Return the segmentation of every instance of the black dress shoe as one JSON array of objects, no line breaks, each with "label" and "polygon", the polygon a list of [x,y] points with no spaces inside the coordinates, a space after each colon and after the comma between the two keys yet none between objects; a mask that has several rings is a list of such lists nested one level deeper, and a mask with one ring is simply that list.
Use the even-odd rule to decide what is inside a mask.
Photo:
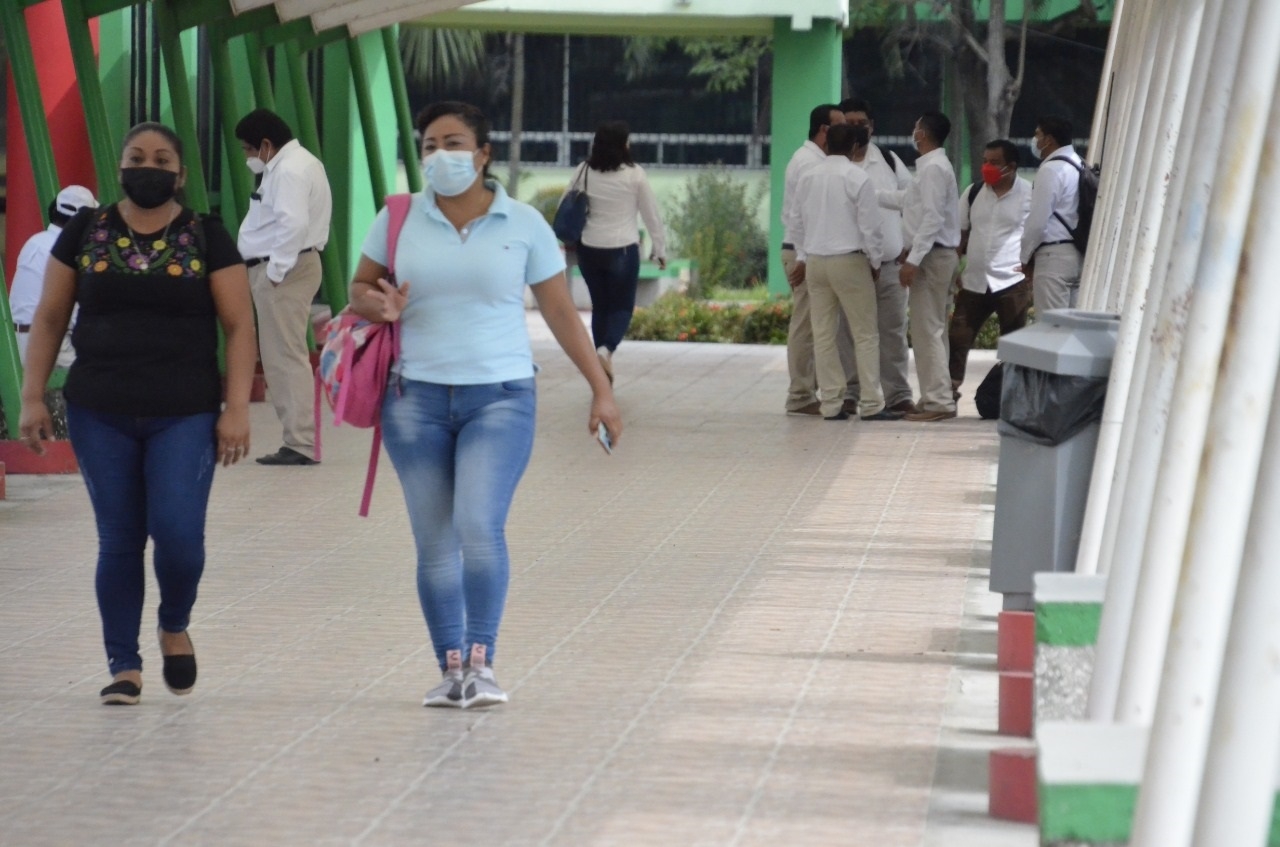
[{"label": "black dress shoe", "polygon": [[828,416],[824,416],[824,420],[831,421],[842,421],[850,419],[850,414],[842,408],[839,412],[834,415]]},{"label": "black dress shoe", "polygon": [[317,460],[310,458],[299,452],[287,447],[282,447],[275,453],[257,458],[256,463],[264,465],[288,465],[303,466],[320,464]]},{"label": "black dress shoe", "polygon": [[[176,695],[186,695],[193,689],[197,676],[196,656],[192,653],[187,654],[163,655],[163,678],[166,686],[170,692]],[[186,638],[191,645],[189,634]]]},{"label": "black dress shoe", "polygon": [[118,680],[100,690],[100,700],[105,705],[136,705],[140,699],[141,687],[132,681],[124,680]]},{"label": "black dress shoe", "polygon": [[861,421],[897,421],[903,419],[905,413],[892,411],[888,409],[885,409],[872,415],[861,416]]}]

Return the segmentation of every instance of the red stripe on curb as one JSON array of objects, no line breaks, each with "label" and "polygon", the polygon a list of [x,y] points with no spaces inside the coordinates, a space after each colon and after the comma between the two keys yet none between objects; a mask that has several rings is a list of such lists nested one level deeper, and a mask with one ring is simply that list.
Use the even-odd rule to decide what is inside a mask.
[{"label": "red stripe on curb", "polygon": [[1036,762],[1036,752],[1032,749],[1003,748],[991,751],[989,758],[989,814],[996,819],[1035,824],[1038,820],[1038,808]]}]

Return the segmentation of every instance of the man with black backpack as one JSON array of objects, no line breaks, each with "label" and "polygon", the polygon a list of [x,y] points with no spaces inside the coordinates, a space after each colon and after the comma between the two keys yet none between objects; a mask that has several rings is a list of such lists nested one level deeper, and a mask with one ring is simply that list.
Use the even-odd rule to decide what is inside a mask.
[{"label": "man with black backpack", "polygon": [[1072,147],[1072,124],[1062,117],[1046,116],[1038,119],[1032,146],[1032,153],[1042,161],[1034,181],[1030,208],[1023,232],[1021,258],[1024,273],[1032,279],[1034,306],[1037,315],[1043,315],[1046,310],[1074,307],[1081,277],[1083,247],[1088,237],[1088,225],[1082,214],[1080,184],[1088,170]]}]

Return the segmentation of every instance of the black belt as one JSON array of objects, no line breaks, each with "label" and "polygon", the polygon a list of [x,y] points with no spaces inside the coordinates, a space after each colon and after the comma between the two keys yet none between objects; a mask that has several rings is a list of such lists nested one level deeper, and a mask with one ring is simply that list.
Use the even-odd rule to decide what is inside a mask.
[{"label": "black belt", "polygon": [[1043,247],[1066,244],[1073,244],[1075,243],[1073,239],[1066,239],[1064,240],[1060,240],[1049,242],[1043,242],[1035,249],[1038,250]]},{"label": "black belt", "polygon": [[14,323],[15,331],[19,333],[29,332],[31,328],[31,324]]},{"label": "black belt", "polygon": [[957,249],[958,245],[947,245],[940,242],[935,242],[932,249],[953,250]]},{"label": "black belt", "polygon": [[790,250],[794,251],[796,246],[792,243],[786,242],[781,243],[781,250]]},{"label": "black belt", "polygon": [[[253,257],[255,258],[246,259],[245,264],[246,268],[252,268],[258,265],[269,261],[271,257]],[[299,255],[314,251],[318,248],[313,247],[309,247],[299,251]]]}]

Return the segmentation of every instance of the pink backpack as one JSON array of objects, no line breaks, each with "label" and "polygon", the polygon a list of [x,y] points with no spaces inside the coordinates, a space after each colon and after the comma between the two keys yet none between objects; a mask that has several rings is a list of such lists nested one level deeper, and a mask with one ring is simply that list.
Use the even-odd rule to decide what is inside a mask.
[{"label": "pink backpack", "polygon": [[[366,480],[359,513],[363,517],[368,515],[382,438],[380,415],[391,369],[400,352],[399,323],[373,323],[354,313],[349,305],[326,324],[316,375],[316,458],[320,458],[321,409],[319,397],[323,394],[333,412],[335,425],[345,424],[374,430]],[[411,194],[389,195],[385,201],[389,212],[387,243],[387,267],[390,278],[394,279],[396,250],[399,236],[409,211]]]}]

